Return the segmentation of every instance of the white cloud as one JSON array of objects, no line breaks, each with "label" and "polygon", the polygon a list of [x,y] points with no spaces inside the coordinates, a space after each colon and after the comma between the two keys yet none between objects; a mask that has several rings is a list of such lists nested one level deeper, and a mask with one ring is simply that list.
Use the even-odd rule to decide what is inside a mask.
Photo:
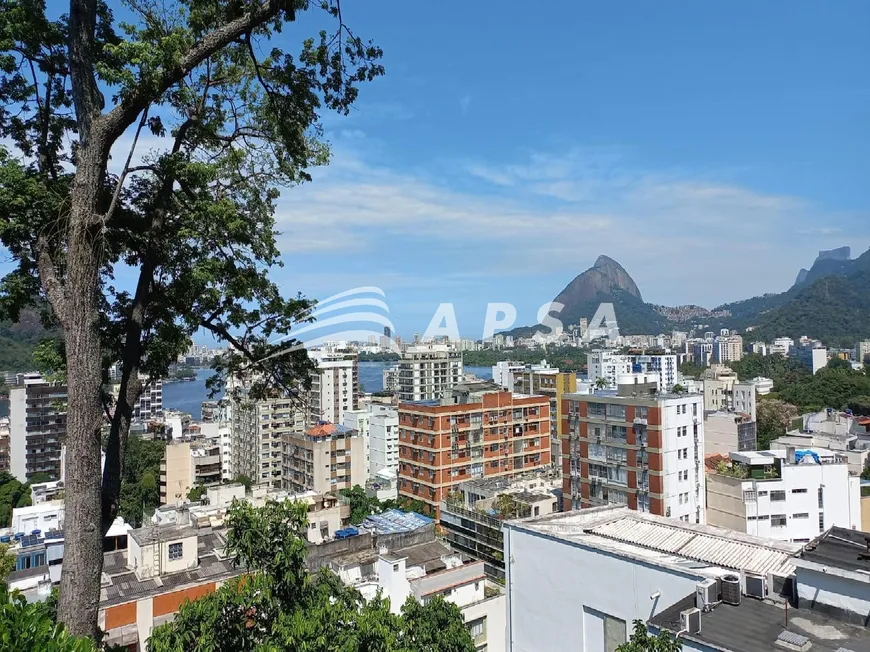
[{"label": "white cloud", "polygon": [[442,278],[445,270],[471,271],[483,267],[497,274],[542,274],[562,270],[567,280],[590,265],[599,253],[610,253],[634,275],[649,301],[707,303],[785,289],[806,257],[810,262],[818,249],[828,246],[817,231],[802,237],[799,231],[838,220],[802,198],[768,193],[706,177],[646,171],[625,165],[618,150],[577,148],[562,154],[532,152],[520,163],[497,165],[476,162],[458,166],[458,172],[440,175],[369,165],[365,157],[342,148],[335,151],[332,166],[316,173],[314,183],[287,192],[278,204],[278,226],[298,243],[294,250],[352,251],[383,267],[391,264],[390,248],[418,247],[422,262],[441,261],[444,268],[429,266],[430,273]]}]

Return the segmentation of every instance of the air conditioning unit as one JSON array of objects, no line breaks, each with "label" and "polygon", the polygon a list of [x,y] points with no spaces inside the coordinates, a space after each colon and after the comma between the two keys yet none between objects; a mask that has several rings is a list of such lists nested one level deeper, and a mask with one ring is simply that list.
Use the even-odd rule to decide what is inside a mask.
[{"label": "air conditioning unit", "polygon": [[693,608],[691,609],[683,610],[680,614],[681,631],[691,634],[696,634],[701,632],[701,611],[697,608]]},{"label": "air conditioning unit", "polygon": [[765,577],[746,575],[745,580],[745,594],[750,597],[761,599],[763,600],[766,594],[765,585]]},{"label": "air conditioning unit", "polygon": [[714,579],[706,579],[696,584],[696,607],[704,612],[709,611],[718,600],[718,582]]}]

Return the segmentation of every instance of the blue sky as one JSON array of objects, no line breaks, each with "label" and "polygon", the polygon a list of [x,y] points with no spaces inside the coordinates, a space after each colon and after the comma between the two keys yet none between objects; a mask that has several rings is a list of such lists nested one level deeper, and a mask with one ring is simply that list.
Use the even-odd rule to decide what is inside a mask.
[{"label": "blue sky", "polygon": [[[393,0],[343,0],[343,16],[356,32],[384,47],[387,75],[364,87],[350,116],[325,115],[324,124],[333,154],[331,166],[315,170],[312,184],[284,191],[277,214],[285,265],[275,276],[286,291],[321,298],[359,286],[382,287],[392,320],[403,337],[424,330],[441,302],[453,302],[462,335],[480,338],[487,302],[510,302],[518,308],[518,325],[534,323],[537,310],[603,253],[617,259],[635,279],[647,301],[669,304],[695,303],[707,306],[789,288],[800,267],[810,267],[818,250],[848,244],[856,256],[870,246],[870,76],[869,3],[862,1],[600,2],[533,4],[511,1],[422,3]],[[284,30],[280,45],[292,50],[323,25],[307,17]]]},{"label": "blue sky", "polygon": [[517,305],[520,323],[532,323],[537,309],[604,252],[623,263],[649,302],[708,305],[788,288],[801,266],[810,267],[818,250],[848,244],[856,256],[870,245],[870,190],[866,154],[870,149],[870,81],[868,77],[870,6],[867,2],[555,3],[545,10],[519,2],[413,3],[377,0],[345,4],[345,17],[360,34],[374,38],[385,50],[386,76],[363,88],[357,108],[348,118],[328,117],[325,125],[335,153],[331,167],[317,172],[313,184],[286,193],[279,210],[287,282],[316,298],[363,284],[383,287],[400,334],[423,331],[439,302],[454,302],[461,333],[479,338],[487,301],[505,301]]}]

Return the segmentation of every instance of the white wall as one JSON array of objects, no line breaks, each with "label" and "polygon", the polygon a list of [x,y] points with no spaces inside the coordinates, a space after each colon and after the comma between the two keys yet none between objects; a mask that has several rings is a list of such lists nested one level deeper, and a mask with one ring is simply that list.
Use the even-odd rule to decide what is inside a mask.
[{"label": "white wall", "polygon": [[12,388],[9,393],[10,441],[10,473],[22,482],[26,482],[26,388]]},{"label": "white wall", "polygon": [[[755,502],[746,502],[746,533],[773,539],[787,541],[811,540],[834,525],[848,529],[861,529],[859,478],[848,475],[848,464],[802,464],[798,465],[783,465],[781,479],[755,482],[744,480],[743,491],[767,492],[767,495],[758,495]],[[771,526],[770,515],[784,515],[788,518],[786,526]],[[785,491],[785,501],[771,501],[770,491]],[[823,484],[823,508],[818,505],[818,490]],[[824,520],[820,528],[819,513],[824,513]],[[794,514],[807,514],[806,518],[794,518]],[[807,492],[795,492],[803,489]]]},{"label": "white wall", "polygon": [[376,475],[380,470],[387,469],[398,472],[398,414],[396,408],[391,408],[390,410],[382,413],[373,414],[370,419],[370,463],[367,470],[370,477]]},{"label": "white wall", "polygon": [[870,577],[861,581],[840,575],[837,569],[824,569],[832,572],[824,572],[822,567],[815,564],[809,564],[813,568],[806,568],[800,565],[796,570],[798,595],[801,606],[811,606],[803,602],[816,602],[855,613],[865,617],[870,611]]},{"label": "white wall", "polygon": [[29,535],[33,529],[39,529],[44,533],[49,530],[62,529],[64,518],[64,501],[60,499],[20,508],[14,508],[12,515],[12,533],[22,532]]},{"label": "white wall", "polygon": [[[634,619],[645,620],[695,591],[696,584],[701,577],[690,572],[680,573],[520,530],[507,525],[505,531],[506,582],[508,595],[507,623],[507,651],[512,652],[537,652],[553,650],[571,650],[575,652],[604,652],[584,645],[584,611],[591,610],[624,620],[628,636]],[[655,601],[649,597],[657,592],[661,594]]]},{"label": "white wall", "polygon": [[[664,402],[661,431],[663,456],[663,501],[666,511],[669,506],[671,518],[681,518],[691,523],[706,523],[704,444],[705,439],[703,413],[704,409],[702,395],[687,395],[683,398],[671,399]],[[698,443],[696,451],[694,434],[695,424],[698,429]],[[684,449],[687,456],[681,455]],[[685,405],[685,413],[681,410]]]},{"label": "white wall", "polygon": [[506,595],[502,594],[489,599],[466,606],[461,610],[466,624],[485,616],[486,637],[485,642],[487,652],[506,652],[506,616],[507,600]]}]

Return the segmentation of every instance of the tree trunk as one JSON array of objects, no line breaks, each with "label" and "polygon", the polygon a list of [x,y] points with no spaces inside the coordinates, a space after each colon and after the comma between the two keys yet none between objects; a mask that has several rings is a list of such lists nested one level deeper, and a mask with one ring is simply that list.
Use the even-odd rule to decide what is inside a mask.
[{"label": "tree trunk", "polygon": [[68,400],[67,433],[66,437],[65,540],[58,617],[71,634],[93,636],[97,633],[97,620],[100,597],[100,578],[103,562],[101,527],[101,475],[100,471],[102,406],[101,401],[101,344],[98,322],[97,294],[103,237],[98,219],[98,205],[106,156],[92,140],[90,144],[80,149],[75,181],[71,195],[64,325],[67,358]]}]

